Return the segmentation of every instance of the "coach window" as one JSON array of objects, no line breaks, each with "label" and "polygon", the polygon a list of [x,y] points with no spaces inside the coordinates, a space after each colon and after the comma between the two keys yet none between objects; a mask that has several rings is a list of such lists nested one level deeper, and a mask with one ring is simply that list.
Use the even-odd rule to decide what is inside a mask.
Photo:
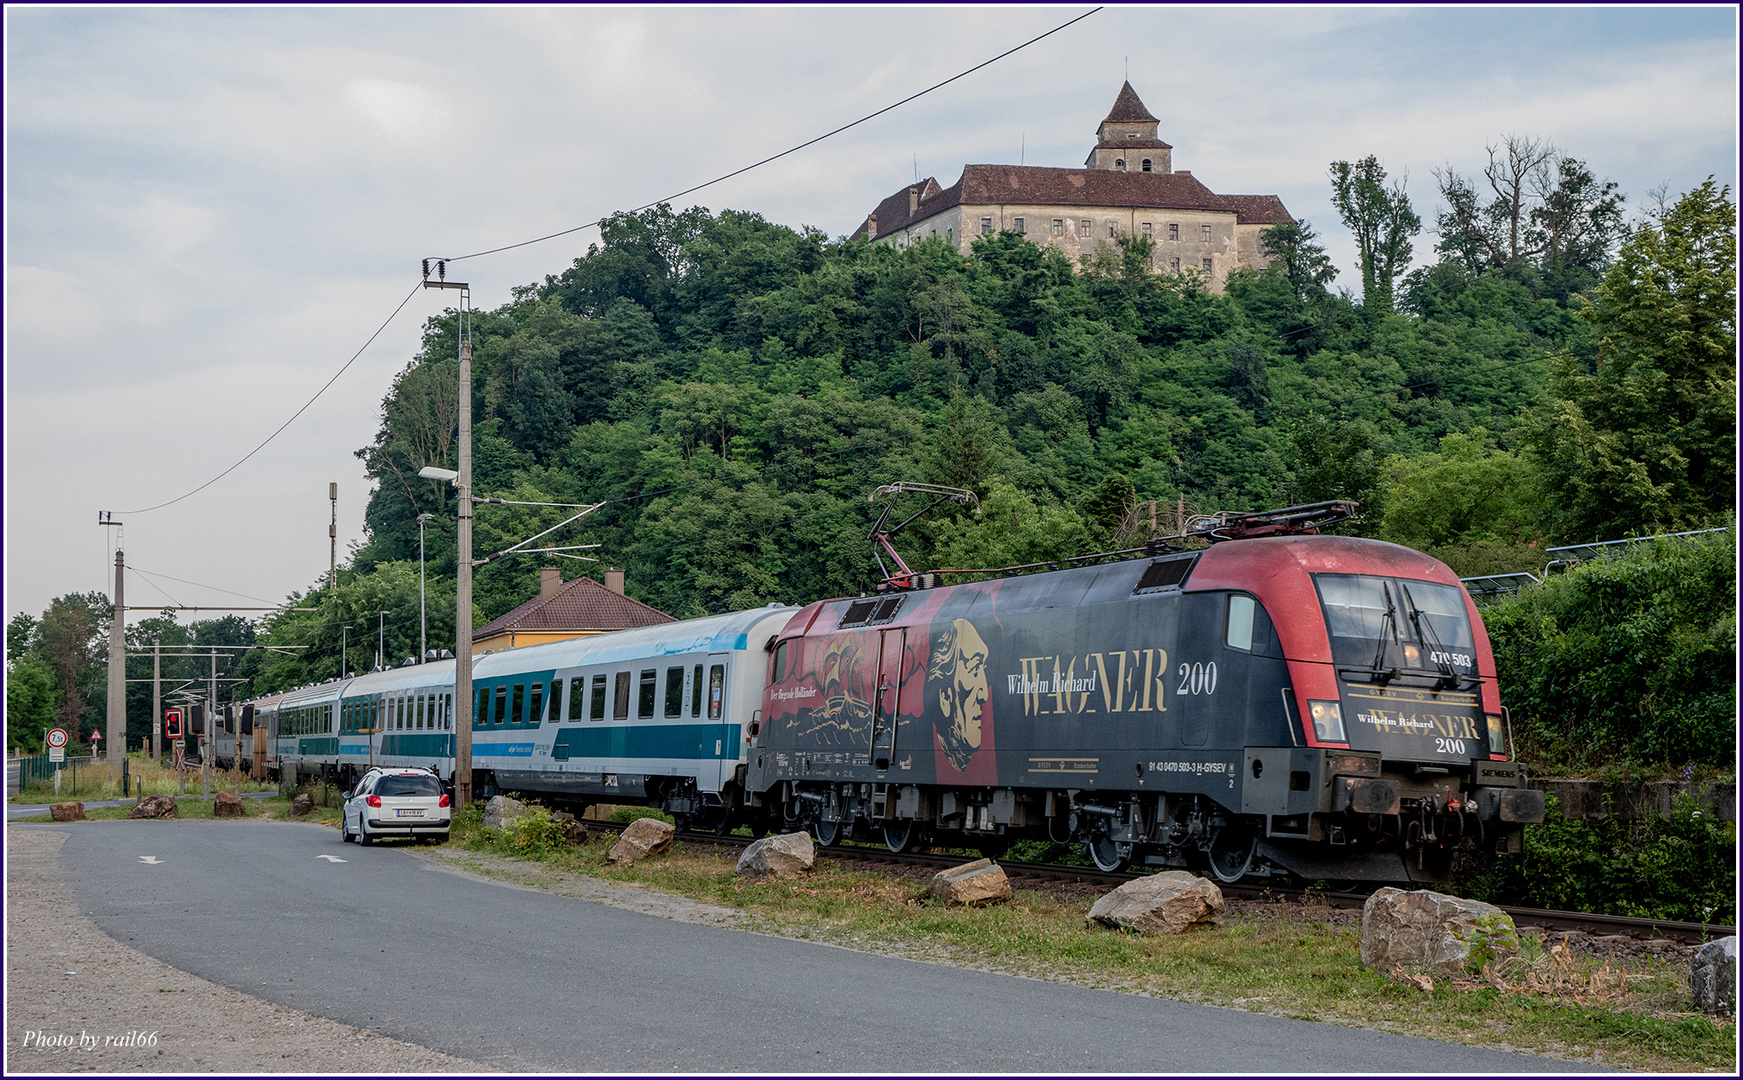
[{"label": "coach window", "polygon": [[671,667],[666,670],[665,687],[664,716],[668,718],[676,718],[682,716],[684,673],[683,667]]},{"label": "coach window", "polygon": [[453,708],[452,710],[452,694],[444,694],[442,699],[443,729],[452,729]]},{"label": "coach window", "polygon": [[691,714],[692,718],[700,717],[701,713],[703,696],[703,665],[698,664],[693,668]]},{"label": "coach window", "polygon": [[562,693],[563,687],[562,680],[554,677],[551,682],[547,707],[550,720],[554,723],[562,720]]},{"label": "coach window", "polygon": [[640,672],[637,716],[644,719],[653,717],[654,713],[657,688],[657,673],[655,669],[645,669]]},{"label": "coach window", "polygon": [[482,726],[489,723],[489,714],[490,692],[489,687],[480,687],[476,692],[476,698],[473,709],[474,726]]},{"label": "coach window", "polygon": [[1227,647],[1248,651],[1252,649],[1255,610],[1256,604],[1252,597],[1232,593],[1228,598],[1225,639]]},{"label": "coach window", "polygon": [[[495,703],[493,717],[493,724],[503,724],[508,718],[508,690],[506,686],[500,686],[495,689]],[[518,699],[519,687],[516,687]]]},{"label": "coach window", "polygon": [[539,724],[543,720],[544,688],[543,682],[531,684],[528,711],[526,718],[528,724],[535,725]]},{"label": "coach window", "polygon": [[[570,681],[567,720],[578,721],[584,718],[586,695],[586,680],[584,676],[575,676]],[[600,715],[603,716],[603,704],[601,702]]]},{"label": "coach window", "polygon": [[631,675],[629,671],[616,672],[613,706],[613,719],[628,719],[631,684]]},{"label": "coach window", "polygon": [[725,665],[712,665],[710,669],[708,705],[708,719],[713,720],[719,720],[722,714],[725,674]]},{"label": "coach window", "polygon": [[593,676],[589,714],[591,720],[598,721],[604,719],[606,714],[607,687],[608,679],[605,674],[597,674]]}]

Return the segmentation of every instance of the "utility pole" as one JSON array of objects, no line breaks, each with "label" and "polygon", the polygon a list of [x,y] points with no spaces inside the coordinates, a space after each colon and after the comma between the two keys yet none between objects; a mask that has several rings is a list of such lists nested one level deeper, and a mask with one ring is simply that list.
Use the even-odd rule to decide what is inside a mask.
[{"label": "utility pole", "polygon": [[160,746],[159,742],[162,712],[161,697],[161,673],[160,669],[161,653],[161,637],[154,642],[153,659],[153,690],[150,743],[153,762],[161,762]]},{"label": "utility pole", "polygon": [[472,767],[472,489],[470,380],[472,353],[470,337],[471,320],[469,283],[445,282],[445,261],[436,261],[438,281],[429,281],[430,260],[424,260],[424,288],[460,289],[461,301],[457,308],[459,348],[458,397],[458,474],[453,479],[457,489],[456,616],[456,675],[454,708],[455,738],[453,779],[456,805],[463,808],[473,802]]},{"label": "utility pole", "polygon": [[105,752],[112,763],[115,748],[120,747],[124,761],[126,752],[126,690],[125,606],[123,596],[124,553],[118,546],[114,558],[114,606],[110,630],[109,655],[107,727],[105,741],[109,749]]},{"label": "utility pole", "polygon": [[329,529],[330,543],[330,559],[329,586],[330,590],[336,587],[336,516],[337,490],[338,486],[336,482],[330,482],[329,489],[329,494],[332,510],[332,515]]}]

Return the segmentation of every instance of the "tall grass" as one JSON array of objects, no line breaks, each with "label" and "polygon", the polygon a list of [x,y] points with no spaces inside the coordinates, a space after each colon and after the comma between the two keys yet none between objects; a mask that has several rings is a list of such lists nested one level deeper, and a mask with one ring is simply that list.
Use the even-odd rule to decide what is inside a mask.
[{"label": "tall grass", "polygon": [[[143,791],[143,795],[175,795],[183,791],[177,771],[142,755],[130,754],[127,759],[129,791],[121,791],[121,769],[119,763],[102,762],[69,767],[61,772],[60,801],[92,801],[135,797]],[[276,789],[275,782],[253,779],[238,770],[213,770],[210,781],[210,791],[263,791]],[[17,799],[22,802],[35,802],[57,798],[52,780],[33,781],[23,788]],[[200,769],[191,767],[185,770],[185,793],[196,795],[202,793]]]}]

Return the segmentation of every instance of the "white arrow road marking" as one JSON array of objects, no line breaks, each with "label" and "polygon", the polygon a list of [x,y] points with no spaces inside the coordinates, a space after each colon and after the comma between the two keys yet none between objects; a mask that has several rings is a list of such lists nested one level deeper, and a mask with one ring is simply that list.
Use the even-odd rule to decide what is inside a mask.
[{"label": "white arrow road marking", "polygon": [[157,864],[161,864],[162,861],[155,856],[148,855],[139,857],[142,862],[155,865]]},{"label": "white arrow road marking", "polygon": [[346,860],[335,856],[322,854],[315,857],[328,860],[331,863],[344,863]]}]

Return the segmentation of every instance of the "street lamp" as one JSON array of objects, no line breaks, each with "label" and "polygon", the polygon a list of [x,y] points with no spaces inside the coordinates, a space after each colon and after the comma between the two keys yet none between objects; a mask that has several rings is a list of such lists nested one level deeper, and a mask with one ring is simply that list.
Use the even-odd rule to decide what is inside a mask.
[{"label": "street lamp", "polygon": [[424,663],[427,656],[427,626],[425,604],[425,569],[424,565],[425,545],[425,525],[434,519],[434,515],[426,512],[418,515],[416,520],[420,528],[420,643],[419,664]]},{"label": "street lamp", "polygon": [[346,646],[348,639],[348,630],[352,628],[351,624],[342,627],[342,643],[341,660],[339,677],[342,681],[346,676],[348,662]]},{"label": "street lamp", "polygon": [[385,615],[391,613],[390,609],[378,612],[378,646],[377,669],[385,667],[385,659],[386,655],[384,645],[384,631]]}]

